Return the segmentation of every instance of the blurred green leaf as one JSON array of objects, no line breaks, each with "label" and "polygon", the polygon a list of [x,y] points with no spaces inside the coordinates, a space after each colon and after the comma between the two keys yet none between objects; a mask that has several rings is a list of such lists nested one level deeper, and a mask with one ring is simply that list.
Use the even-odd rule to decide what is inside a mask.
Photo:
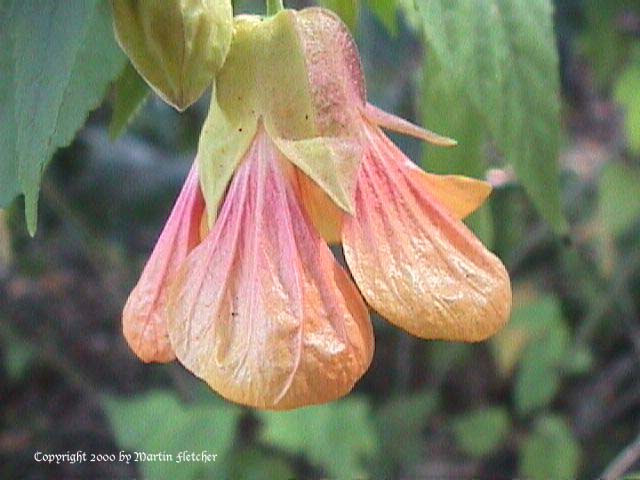
[{"label": "blurred green leaf", "polygon": [[518,307],[513,311],[510,321],[502,331],[492,339],[491,346],[497,364],[504,373],[509,372],[516,363],[518,367],[515,381],[514,398],[517,411],[523,415],[537,408],[547,405],[555,396],[559,388],[564,366],[567,360],[571,335],[569,329],[563,316],[559,300],[553,296],[544,296],[531,303]]},{"label": "blurred green leaf", "polygon": [[[423,83],[423,123],[430,129],[447,136],[454,138],[458,141],[458,147],[446,149],[426,145],[423,165],[426,170],[437,173],[460,174],[482,179],[485,172],[483,148],[483,130],[481,117],[464,96],[459,97],[452,87],[447,71],[438,62],[434,56],[429,56],[425,64]],[[493,223],[490,209],[486,205],[465,221],[490,249],[493,243]],[[456,101],[445,101],[455,97]]]},{"label": "blurred green leaf", "polygon": [[397,34],[398,26],[397,14],[398,6],[398,0],[367,0],[367,4],[374,14],[385,27],[390,34],[394,36]]},{"label": "blurred green leaf", "polygon": [[[558,154],[559,150],[559,84],[558,61],[553,25],[553,9],[551,0],[433,0],[428,2],[414,2],[420,14],[428,50],[423,113],[429,128],[439,129],[432,112],[447,112],[467,119],[456,123],[474,130],[463,136],[454,130],[441,132],[469,145],[474,151],[470,154],[480,158],[483,141],[490,135],[508,162],[513,164],[522,184],[540,213],[558,232],[565,232],[567,227],[560,205]],[[440,95],[429,94],[433,81],[439,82],[436,88]],[[469,169],[466,173],[473,176],[478,171]]]},{"label": "blurred green leaf", "polygon": [[640,169],[629,167],[616,163],[610,163],[605,164],[600,180],[600,217],[606,228],[613,235],[622,235],[640,216],[640,197],[637,192],[640,184]]},{"label": "blurred green leaf", "polygon": [[577,477],[580,459],[580,447],[562,416],[541,416],[536,422],[534,430],[526,440],[522,448],[520,460],[520,475],[526,478],[539,479],[571,479]]},{"label": "blurred green leaf", "polygon": [[360,0],[319,0],[319,4],[323,7],[332,10],[338,14],[338,15],[350,29],[352,32],[356,30],[358,22],[360,4]]},{"label": "blurred green leaf", "polygon": [[129,61],[114,85],[115,97],[112,116],[109,128],[109,135],[112,140],[117,139],[124,131],[133,118],[139,111],[147,99],[150,93],[150,89],[147,84],[137,72]]},{"label": "blurred green leaf", "polygon": [[516,407],[519,413],[524,414],[528,413],[551,402],[557,393],[560,386],[560,374],[557,368],[553,367],[543,361],[537,361],[533,361],[525,362],[521,365],[516,379],[514,396]]},{"label": "blurred green leaf", "polygon": [[381,464],[377,477],[393,478],[393,467],[397,465],[405,466],[410,465],[418,461],[423,453],[424,441],[422,433],[428,419],[437,409],[439,402],[438,396],[432,392],[425,391],[393,398],[384,403],[375,413],[375,419],[381,444],[380,451],[385,453],[378,458]]},{"label": "blurred green leaf", "polygon": [[310,407],[289,412],[261,412],[259,415],[263,422],[262,438],[266,442],[292,453],[301,453],[306,455],[309,461],[324,468],[329,476],[337,478],[353,478],[365,476],[365,467],[374,456],[378,449],[377,436],[369,406],[366,400],[352,396],[349,398],[325,405]]},{"label": "blurred green leaf", "polygon": [[622,74],[618,77],[614,86],[614,96],[616,100],[623,108],[625,112],[625,130],[630,149],[635,153],[640,153],[640,51],[638,51],[632,62],[628,64]]},{"label": "blurred green leaf", "polygon": [[486,407],[474,411],[459,415],[453,419],[452,428],[459,446],[465,453],[475,457],[482,457],[491,453],[501,446],[509,433],[511,426],[509,414],[504,407]]},{"label": "blurred green leaf", "polygon": [[15,71],[13,55],[13,40],[11,36],[11,10],[12,2],[5,0],[0,3],[0,46],[0,72],[2,72],[2,80],[0,86],[0,129],[0,208],[6,207],[21,191],[18,175],[18,161],[16,151],[15,92]]},{"label": "blurred green leaf", "polygon": [[440,378],[444,378],[452,370],[458,367],[472,357],[473,351],[472,345],[463,343],[454,343],[442,341],[429,342],[427,349],[428,357],[428,367],[435,377]]},{"label": "blurred green leaf", "polygon": [[24,193],[28,230],[33,234],[36,228],[38,194],[43,170],[56,149],[67,145],[84,122],[89,111],[99,105],[109,84],[125,65],[125,58],[113,39],[110,11],[107,2],[96,0],[70,0],[63,2],[52,0],[30,0],[18,1],[6,0],[1,7],[3,11],[3,45],[0,63],[8,73],[8,81],[1,82],[0,100],[11,99],[0,123],[0,142],[2,147],[0,187],[0,206],[5,205],[18,192]]},{"label": "blurred green leaf", "polygon": [[587,347],[583,347],[577,349],[569,354],[565,359],[563,367],[567,374],[574,375],[580,375],[588,373],[592,369],[594,362],[594,357],[591,351]]},{"label": "blurred green leaf", "polygon": [[229,478],[247,480],[278,479],[292,479],[296,477],[295,473],[287,461],[272,454],[267,454],[255,448],[239,450],[230,460]]},{"label": "blurred green leaf", "polygon": [[[156,391],[129,399],[105,397],[104,406],[119,445],[131,451],[141,451],[149,454],[163,452],[173,455],[173,462],[151,461],[138,464],[145,477],[151,479],[164,478],[192,480],[198,476],[213,477],[225,476],[226,459],[232,446],[241,410],[223,402],[212,402],[192,404],[182,404],[173,393],[164,391]],[[177,455],[183,451],[201,453],[218,454],[215,462],[186,461],[177,463]]]}]

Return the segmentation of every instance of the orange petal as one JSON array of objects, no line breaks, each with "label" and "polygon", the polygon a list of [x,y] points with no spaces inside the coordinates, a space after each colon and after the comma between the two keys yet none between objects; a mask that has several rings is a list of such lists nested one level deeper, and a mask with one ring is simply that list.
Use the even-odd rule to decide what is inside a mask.
[{"label": "orange petal", "polygon": [[479,341],[493,334],[507,321],[511,304],[511,293],[509,277],[501,261],[484,247],[475,236],[408,173],[405,163],[406,158],[378,128],[367,124],[363,132],[370,145],[361,167],[356,195],[356,216],[345,216],[343,239],[346,260],[363,295],[369,304],[388,320],[411,333],[423,338],[468,341]]},{"label": "orange petal", "polygon": [[489,183],[464,176],[454,175],[438,175],[425,172],[415,165],[414,163],[407,159],[407,173],[411,176],[414,183],[421,185],[457,219],[463,219],[478,209],[487,199],[492,191],[492,187]]},{"label": "orange petal", "polygon": [[329,196],[311,179],[306,174],[295,168],[299,192],[306,211],[313,224],[325,241],[331,244],[337,244],[341,242],[341,233],[343,212]]},{"label": "orange petal", "polygon": [[304,214],[286,168],[293,168],[284,162],[261,127],[251,148],[235,175],[217,221],[205,241],[191,253],[176,277],[169,305],[169,334],[178,359],[190,370],[228,400],[254,407],[269,409],[287,409],[330,401],[348,393],[370,364],[373,350],[373,337],[367,309],[356,288]]},{"label": "orange petal", "polygon": [[199,184],[196,163],[192,167],[173,209],[137,284],[131,293],[125,306],[123,314],[123,333],[130,347],[136,355],[146,362],[168,362],[174,359],[175,355],[169,341],[166,326],[166,307],[168,278],[175,272],[190,252],[200,241],[199,230],[205,207]]}]

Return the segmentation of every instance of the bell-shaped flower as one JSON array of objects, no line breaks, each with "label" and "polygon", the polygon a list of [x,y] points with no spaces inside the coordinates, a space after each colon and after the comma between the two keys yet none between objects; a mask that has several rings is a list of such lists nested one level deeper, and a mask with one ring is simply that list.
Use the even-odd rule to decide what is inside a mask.
[{"label": "bell-shaped flower", "polygon": [[[510,281],[504,266],[460,221],[484,202],[491,189],[486,183],[458,176],[436,176],[421,171],[382,133],[381,126],[445,146],[455,143],[368,105],[358,52],[348,30],[337,17],[324,9],[312,8],[297,12],[285,10],[270,18],[244,17],[237,18],[230,53],[215,82],[210,112],[201,135],[197,161],[205,207],[173,209],[193,236],[179,235],[168,223],[149,264],[137,288],[158,293],[158,321],[137,321],[138,325],[149,325],[155,336],[142,337],[142,344],[168,334],[168,348],[182,364],[228,400],[259,408],[286,409],[329,401],[348,393],[370,365],[374,347],[372,330],[364,300],[390,322],[422,338],[475,341],[489,337],[507,321],[511,303]],[[326,243],[342,243],[354,283],[334,258]],[[151,318],[140,302],[133,302],[142,319]],[[175,255],[169,254],[177,244],[184,246]],[[206,225],[196,233],[202,216]]]}]

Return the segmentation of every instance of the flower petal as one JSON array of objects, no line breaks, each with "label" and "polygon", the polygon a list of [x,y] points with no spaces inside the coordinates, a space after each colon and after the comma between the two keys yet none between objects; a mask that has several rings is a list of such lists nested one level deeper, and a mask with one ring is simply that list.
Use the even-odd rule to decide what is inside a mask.
[{"label": "flower petal", "polygon": [[405,157],[377,127],[366,124],[364,130],[369,143],[369,148],[362,163],[356,195],[356,216],[345,216],[343,239],[346,260],[363,295],[369,304],[388,320],[413,334],[424,338],[469,341],[479,341],[493,334],[507,321],[511,304],[510,278],[500,260],[485,248],[463,223],[456,219],[420,184],[408,174]]},{"label": "flower petal", "polygon": [[235,175],[217,221],[205,241],[191,253],[178,274],[171,292],[169,334],[178,359],[190,370],[229,400],[259,408],[286,409],[329,401],[348,393],[370,364],[373,348],[373,336],[367,310],[356,288],[304,214],[286,168],[294,168],[285,162],[261,127],[251,148]]},{"label": "flower petal", "polygon": [[200,242],[200,224],[204,214],[205,206],[199,185],[196,162],[195,161],[163,230],[137,284],[131,293],[123,310],[123,333],[129,345],[136,355],[146,362],[167,362],[174,359],[175,355],[169,341],[166,326],[166,305],[168,280],[195,246]]},{"label": "flower petal", "polygon": [[425,172],[409,160],[407,164],[407,172],[412,178],[415,183],[421,185],[457,219],[463,219],[478,209],[487,199],[492,191],[492,187],[489,183],[460,175],[438,175]]},{"label": "flower petal", "polygon": [[312,180],[300,170],[296,169],[297,181],[299,192],[306,211],[314,226],[327,243],[334,244],[339,244],[342,240],[341,234],[343,217],[344,213],[328,195]]}]

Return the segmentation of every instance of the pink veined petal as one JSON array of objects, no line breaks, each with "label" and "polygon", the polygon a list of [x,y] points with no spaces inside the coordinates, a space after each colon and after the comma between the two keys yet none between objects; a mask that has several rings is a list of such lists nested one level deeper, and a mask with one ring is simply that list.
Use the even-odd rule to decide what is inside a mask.
[{"label": "pink veined petal", "polygon": [[493,334],[507,321],[511,304],[510,278],[500,260],[485,248],[475,236],[410,175],[405,164],[406,158],[378,127],[365,123],[364,134],[369,146],[361,167],[356,195],[356,212],[354,216],[345,216],[343,228],[343,242],[346,259],[358,286],[369,305],[394,324],[419,337],[463,341],[479,341]]},{"label": "pink veined petal", "polygon": [[168,362],[174,359],[175,355],[169,341],[166,326],[166,305],[168,280],[181,264],[190,252],[200,241],[200,226],[205,208],[204,200],[200,189],[196,163],[195,161],[189,174],[138,282],[129,297],[123,312],[123,333],[133,352],[145,362]]},{"label": "pink veined petal", "polygon": [[179,361],[224,397],[235,402],[259,408],[282,410],[330,401],[348,393],[370,364],[373,350],[373,334],[366,307],[355,287],[303,212],[290,173],[283,168],[294,168],[284,162],[263,129],[259,129],[253,144],[235,175],[217,221],[206,239],[190,255],[176,277],[169,306],[169,335]]}]

